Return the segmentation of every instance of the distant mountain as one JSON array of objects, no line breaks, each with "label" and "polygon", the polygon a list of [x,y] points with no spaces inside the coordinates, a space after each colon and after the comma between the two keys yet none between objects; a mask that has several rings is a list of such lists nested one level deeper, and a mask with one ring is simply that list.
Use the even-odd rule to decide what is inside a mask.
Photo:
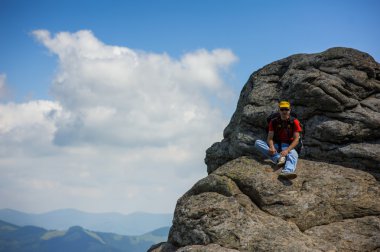
[{"label": "distant mountain", "polygon": [[152,245],[166,240],[169,231],[169,227],[161,228],[140,236],[125,236],[112,233],[107,233],[90,231],[78,226],[71,227],[66,231],[48,230],[33,226],[27,226],[21,227],[0,220],[0,252],[38,252],[42,251],[51,252],[134,252],[145,252]]},{"label": "distant mountain", "polygon": [[0,219],[10,223],[21,226],[32,225],[42,227],[46,229],[52,229],[65,230],[73,226],[81,226],[87,229],[103,232],[109,232],[127,235],[140,235],[161,227],[167,226],[171,226],[173,215],[171,214],[155,214],[139,212],[126,215],[118,213],[88,213],[72,209],[63,209],[40,214],[30,214],[10,209],[0,209]]}]

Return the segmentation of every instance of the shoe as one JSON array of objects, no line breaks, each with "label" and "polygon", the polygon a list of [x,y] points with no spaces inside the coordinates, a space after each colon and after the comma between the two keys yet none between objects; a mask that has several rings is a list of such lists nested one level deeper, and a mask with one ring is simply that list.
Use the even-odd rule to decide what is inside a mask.
[{"label": "shoe", "polygon": [[284,156],[282,156],[278,159],[277,166],[277,167],[281,167],[285,165],[286,159]]},{"label": "shoe", "polygon": [[280,172],[279,177],[289,179],[295,179],[297,176],[297,174],[293,172],[289,172],[281,171],[281,174]]}]

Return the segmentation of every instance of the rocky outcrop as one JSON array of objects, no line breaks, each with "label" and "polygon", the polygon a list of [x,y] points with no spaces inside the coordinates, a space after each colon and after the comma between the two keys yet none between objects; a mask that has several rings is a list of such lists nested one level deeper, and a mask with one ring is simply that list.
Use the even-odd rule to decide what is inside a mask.
[{"label": "rocky outcrop", "polygon": [[225,248],[217,244],[201,245],[192,245],[179,248],[177,248],[169,243],[162,243],[152,247],[148,252],[191,252],[238,252],[238,250]]},{"label": "rocky outcrop", "polygon": [[[224,132],[224,139],[207,150],[205,159],[209,175],[195,184],[189,191],[178,200],[168,241],[153,247],[149,251],[161,252],[186,251],[227,251],[370,251],[380,251],[380,165],[380,66],[367,54],[348,48],[333,48],[319,54],[295,55],[268,65],[253,74],[242,90],[236,111]],[[279,169],[269,160],[263,160],[253,147],[256,139],[265,139],[266,117],[277,108],[278,100],[289,99],[304,126],[304,148],[297,165],[297,178],[293,180],[278,178]]]},{"label": "rocky outcrop", "polygon": [[207,246],[214,244],[225,249],[231,249],[241,251],[374,251],[380,247],[380,189],[379,184],[373,176],[362,171],[331,164],[305,160],[300,160],[298,166],[298,178],[293,181],[278,179],[278,171],[270,161],[259,162],[251,158],[245,157],[240,157],[222,166],[208,176],[197,183],[183,196],[178,200],[173,222],[168,241],[172,250],[155,250],[160,251],[188,251],[183,249],[198,245],[197,250],[191,251],[216,251]]},{"label": "rocky outcrop", "polygon": [[380,157],[380,65],[368,54],[350,48],[333,48],[318,54],[298,54],[272,63],[253,73],[243,88],[238,103],[237,108],[229,124],[224,131],[224,139],[220,142],[214,144],[206,152],[206,164],[210,173],[223,164],[238,157],[246,155],[255,155],[254,142],[258,139],[265,139],[266,118],[271,112],[275,111],[279,100],[290,100],[303,125],[304,131],[304,146],[301,156],[304,158],[339,164],[369,170],[378,176]]}]

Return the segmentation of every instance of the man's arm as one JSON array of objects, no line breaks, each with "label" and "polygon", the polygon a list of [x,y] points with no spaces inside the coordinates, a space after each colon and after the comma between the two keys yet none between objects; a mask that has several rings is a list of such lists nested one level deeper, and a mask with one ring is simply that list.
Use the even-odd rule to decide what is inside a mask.
[{"label": "man's arm", "polygon": [[283,156],[285,156],[293,149],[298,145],[300,136],[300,132],[294,132],[293,136],[293,140],[294,139],[290,145],[287,149],[282,151],[281,154]]},{"label": "man's arm", "polygon": [[270,131],[268,132],[267,143],[269,147],[269,153],[270,155],[274,155],[276,152],[276,150],[274,146],[273,135],[274,137],[274,131]]}]

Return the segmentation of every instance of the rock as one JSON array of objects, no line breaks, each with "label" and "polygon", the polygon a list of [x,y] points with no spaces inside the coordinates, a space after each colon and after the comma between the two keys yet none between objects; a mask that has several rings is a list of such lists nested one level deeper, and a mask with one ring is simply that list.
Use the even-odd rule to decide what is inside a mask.
[{"label": "rock", "polygon": [[316,225],[321,225],[344,219],[361,217],[369,215],[380,215],[380,202],[376,199],[380,194],[380,188],[378,182],[370,174],[360,171],[326,163],[303,160],[299,160],[297,167],[297,173],[299,178],[291,182],[287,180],[278,180],[277,173],[272,172],[273,168],[271,163],[260,163],[252,159],[242,157],[230,162],[216,170],[213,174],[230,178],[235,182],[243,193],[250,197],[256,205],[266,212],[271,214],[293,222],[303,231]]},{"label": "rock", "polygon": [[224,248],[217,244],[201,245],[192,245],[179,248],[177,248],[171,244],[163,242],[163,243],[158,244],[151,247],[147,252],[175,252],[173,251],[180,252],[230,252],[238,252],[238,250]]},{"label": "rock", "polygon": [[196,245],[188,246],[178,249],[177,252],[216,252],[238,252],[238,250],[224,248],[217,244],[209,244],[211,245],[204,246],[200,245]]},{"label": "rock", "polygon": [[[368,248],[376,247],[377,242],[372,241],[380,238],[376,222],[371,226],[368,221],[359,221],[359,218],[369,218],[380,215],[380,186],[373,176],[365,172],[336,165],[304,160],[300,160],[298,166],[298,178],[292,181],[279,179],[278,172],[269,161],[259,162],[249,157],[240,157],[222,166],[214,172],[194,185],[187,193],[178,200],[168,242],[177,247],[217,244],[225,248],[243,251],[345,251],[346,246],[350,241],[353,247],[361,248],[357,251],[364,251]],[[330,229],[336,233],[335,238],[325,239]],[[344,229],[341,223],[356,223],[349,229]],[[337,245],[334,241],[340,237],[346,237]],[[334,229],[324,228],[329,224]],[[203,251],[211,251],[202,246]],[[365,239],[358,239],[363,235]]]},{"label": "rock", "polygon": [[326,225],[315,227],[310,229],[305,232],[308,235],[326,240],[335,245],[339,251],[379,251],[380,245],[380,217],[370,216],[356,219],[346,220]]},{"label": "rock", "polygon": [[172,252],[177,251],[177,248],[171,244],[166,242],[161,242],[161,243],[154,245],[148,249],[148,251],[146,252]]},{"label": "rock", "polygon": [[206,162],[209,174],[227,162],[241,156],[259,155],[254,148],[254,142],[258,139],[266,139],[266,117],[277,108],[278,100],[290,100],[304,127],[304,147],[300,157],[314,160],[318,160],[366,170],[380,178],[379,166],[380,160],[380,65],[368,54],[350,48],[333,48],[324,52],[315,54],[298,54],[272,63],[253,73],[243,88],[238,103],[236,110],[229,124],[224,131],[224,139],[220,142],[213,144],[206,152]]},{"label": "rock", "polygon": [[[368,54],[347,48],[333,48],[318,54],[299,54],[274,62],[253,73],[241,92],[236,110],[224,132],[224,139],[212,145],[206,152],[205,160],[209,175],[199,181],[178,200],[168,241],[152,247],[149,251],[162,252],[185,251],[327,251],[380,251],[380,148],[380,65]],[[270,160],[264,160],[254,147],[255,140],[266,138],[266,117],[277,109],[278,100],[289,99],[303,126],[304,132],[304,147],[297,165],[297,179],[289,180],[277,177],[280,171]]]}]

